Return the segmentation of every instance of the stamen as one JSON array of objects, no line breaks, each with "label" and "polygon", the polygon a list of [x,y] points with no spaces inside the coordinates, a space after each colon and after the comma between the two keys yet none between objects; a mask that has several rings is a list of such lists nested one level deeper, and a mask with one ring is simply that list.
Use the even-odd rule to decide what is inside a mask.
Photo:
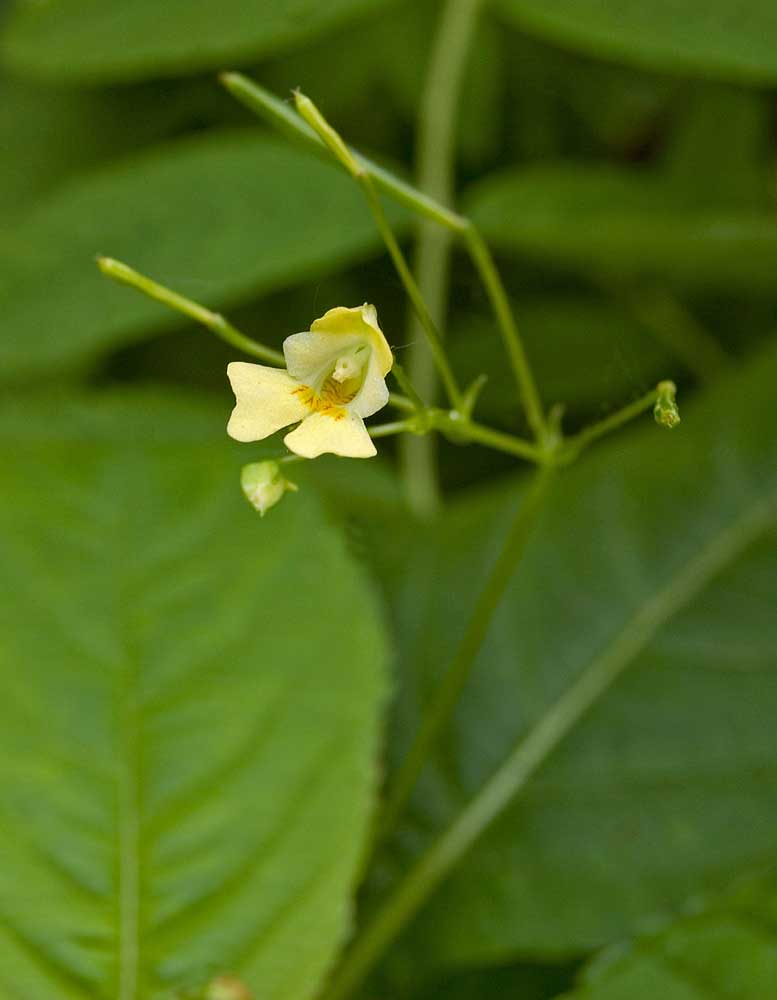
[{"label": "stamen", "polygon": [[361,366],[354,355],[347,355],[338,358],[331,376],[337,383],[343,383],[350,379],[357,377],[361,372]]}]

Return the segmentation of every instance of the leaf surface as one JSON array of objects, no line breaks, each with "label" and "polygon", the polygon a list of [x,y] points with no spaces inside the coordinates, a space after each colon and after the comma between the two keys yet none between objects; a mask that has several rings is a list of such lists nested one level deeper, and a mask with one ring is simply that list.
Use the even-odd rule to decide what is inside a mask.
[{"label": "leaf surface", "polygon": [[81,402],[56,397],[24,410],[8,403],[0,414],[0,573],[2,581],[0,668],[4,695],[0,709],[0,775],[4,791],[0,812],[0,993],[4,998],[45,997],[49,1000],[160,1000],[224,972],[235,972],[267,1000],[302,1000],[312,995],[348,926],[349,898],[363,846],[373,785],[386,646],[371,590],[308,489],[286,500],[264,521],[240,497],[237,472],[246,455],[223,438],[223,415],[181,399],[139,394]]},{"label": "leaf surface", "polygon": [[693,290],[771,292],[777,267],[777,209],[771,204],[695,203],[687,188],[652,172],[599,165],[559,164],[512,170],[487,178],[470,191],[467,206],[484,233],[499,249],[513,251],[541,262],[607,280],[655,279]]},{"label": "leaf surface", "polygon": [[217,5],[210,0],[165,0],[163,7],[155,0],[135,0],[131,3],[106,3],[101,0],[55,0],[47,5],[21,0],[7,31],[3,51],[6,62],[24,72],[83,82],[113,82],[185,74],[255,60],[293,47],[325,33],[350,20],[367,16],[383,7],[390,0],[284,0],[225,0]]},{"label": "leaf surface", "polygon": [[553,42],[597,56],[610,58],[643,67],[758,84],[777,81],[777,8],[768,0],[658,0],[649,4],[636,0],[491,0],[494,9],[518,27]]},{"label": "leaf surface", "polygon": [[592,962],[582,975],[579,987],[559,1000],[654,1000],[658,995],[667,1000],[760,1000],[777,995],[777,880],[772,873],[739,886],[714,902],[706,902],[701,911],[685,915],[660,931],[606,951]]},{"label": "leaf surface", "polygon": [[[427,962],[507,962],[519,957],[578,955],[630,933],[648,917],[664,916],[697,891],[721,886],[736,874],[775,856],[777,716],[777,442],[771,428],[777,356],[773,351],[719,386],[696,405],[682,406],[683,424],[669,435],[644,418],[644,427],[604,444],[562,476],[493,621],[448,737],[443,739],[395,847],[405,864],[460,810],[559,700],[608,658],[619,658],[617,680],[605,687],[515,801],[479,841],[431,902],[407,938]],[[397,715],[397,743],[406,743],[437,676],[449,664],[520,495],[518,482],[460,501],[436,536],[412,538],[404,548],[416,552],[415,562],[393,578],[395,629],[403,644],[404,694]]]},{"label": "leaf surface", "polygon": [[[83,177],[57,191],[23,219],[0,247],[4,265],[0,273],[0,304],[4,317],[0,339],[0,365],[6,374],[28,374],[88,360],[106,350],[181,323],[180,317],[136,292],[119,288],[99,273],[93,260],[98,253],[119,258],[137,269],[212,308],[221,308],[332,270],[365,256],[379,244],[379,235],[356,186],[340,172],[279,141],[251,132],[219,133],[175,143]],[[301,330],[315,317],[306,315],[299,317]],[[406,216],[387,205],[394,221]]]}]

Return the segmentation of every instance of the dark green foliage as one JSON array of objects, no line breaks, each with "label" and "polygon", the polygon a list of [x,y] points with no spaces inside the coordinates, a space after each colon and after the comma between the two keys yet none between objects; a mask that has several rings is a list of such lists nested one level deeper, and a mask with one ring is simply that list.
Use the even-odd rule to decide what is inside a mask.
[{"label": "dark green foliage", "polygon": [[[433,523],[415,521],[404,507],[401,466],[390,438],[369,463],[329,458],[287,469],[299,488],[261,521],[239,494],[240,464],[281,452],[280,444],[235,447],[223,432],[232,401],[223,368],[237,356],[203,330],[98,274],[94,255],[109,254],[214,309],[273,347],[331,307],[373,301],[398,360],[409,356],[408,305],[360,193],[345,174],[264,127],[216,83],[218,70],[243,68],[284,100],[300,85],[359,151],[409,177],[430,51],[442,4],[432,0],[20,0],[0,6],[0,1000],[199,1000],[214,975],[239,974],[258,1000],[313,1000],[352,930],[374,906],[581,674],[625,639],[640,640],[622,672],[425,906],[376,971],[362,1000],[773,1000],[777,993],[776,839],[777,595],[777,173],[777,6],[767,0],[489,0],[480,9],[456,125],[456,208],[471,213],[495,251],[546,405],[561,404],[567,433],[632,402],[662,379],[677,381],[682,424],[669,434],[648,415],[563,471],[485,641],[456,715],[395,835],[372,856],[370,827],[381,779],[395,771],[434,685],[452,657],[526,482],[510,456],[440,441],[438,453],[446,504]],[[462,383],[489,375],[474,416],[507,432],[526,433],[525,417],[486,296],[460,246],[453,256],[447,342]],[[409,250],[411,213],[383,199],[393,226]],[[654,606],[660,613],[644,636],[639,625]]]}]

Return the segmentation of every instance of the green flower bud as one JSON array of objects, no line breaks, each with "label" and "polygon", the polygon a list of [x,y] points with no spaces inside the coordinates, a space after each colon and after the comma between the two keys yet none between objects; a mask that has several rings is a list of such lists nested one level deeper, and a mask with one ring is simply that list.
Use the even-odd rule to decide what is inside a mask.
[{"label": "green flower bud", "polygon": [[681,419],[676,402],[676,385],[670,381],[663,381],[657,385],[657,397],[653,411],[656,422],[665,428],[672,429],[678,425]]},{"label": "green flower bud", "polygon": [[297,486],[286,479],[283,475],[277,462],[273,461],[264,461],[245,465],[241,472],[241,488],[247,500],[262,516],[281,499],[286,491],[297,491]]},{"label": "green flower bud", "polygon": [[362,175],[363,170],[340,135],[328,122],[313,102],[299,90],[294,90],[294,97],[297,110],[300,115],[314,130],[334,155],[353,177],[357,178]]},{"label": "green flower bud", "polygon": [[244,983],[235,976],[225,975],[217,977],[210,982],[205,993],[205,1000],[253,1000],[252,995]]}]

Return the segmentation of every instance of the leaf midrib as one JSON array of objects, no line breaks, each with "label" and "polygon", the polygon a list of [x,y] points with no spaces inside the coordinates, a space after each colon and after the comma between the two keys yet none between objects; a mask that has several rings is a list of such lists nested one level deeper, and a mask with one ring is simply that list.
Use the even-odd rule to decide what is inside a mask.
[{"label": "leaf midrib", "polygon": [[524,786],[557,747],[596,703],[600,700],[667,622],[692,601],[722,571],[773,525],[777,506],[777,489],[756,501],[731,523],[708,540],[699,553],[661,588],[645,601],[594,661],[588,665],[570,687],[545,713],[490,780],[471,806],[485,808],[490,822]]},{"label": "leaf midrib", "polygon": [[141,781],[137,668],[134,660],[131,656],[124,668],[121,689],[121,747],[123,762],[119,796],[119,934],[118,1000],[136,1000],[138,993],[140,949],[140,789]]},{"label": "leaf midrib", "polygon": [[[124,656],[119,677],[119,738],[120,768],[118,812],[118,945],[117,1000],[141,1000],[141,851],[142,749],[140,672],[143,656],[133,615],[146,591],[142,579],[147,567],[140,553],[149,554],[149,540],[146,536],[145,543],[136,541],[128,553],[121,553],[127,575],[117,592],[116,621]],[[137,521],[140,511],[122,512],[128,539],[143,539],[144,531]],[[109,476],[117,474],[123,479],[125,470],[111,468]]]}]

